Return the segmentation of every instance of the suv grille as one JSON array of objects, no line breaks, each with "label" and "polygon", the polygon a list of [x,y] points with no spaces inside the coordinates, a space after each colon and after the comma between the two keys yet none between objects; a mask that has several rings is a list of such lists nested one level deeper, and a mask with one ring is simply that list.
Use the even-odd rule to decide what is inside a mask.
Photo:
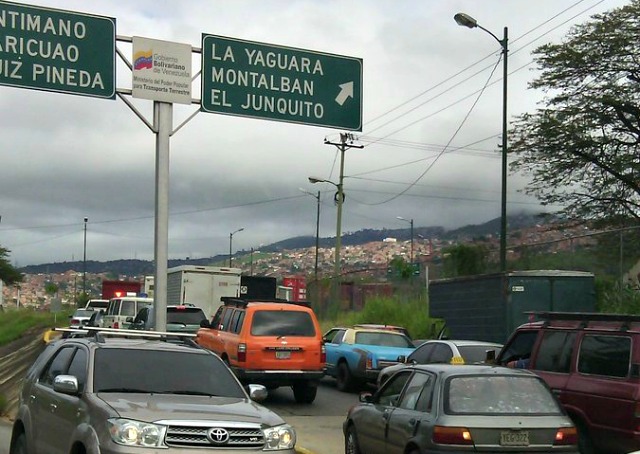
[{"label": "suv grille", "polygon": [[[216,424],[206,427],[200,426],[178,425],[170,425],[167,430],[165,442],[168,446],[175,447],[222,447],[237,448],[241,447],[262,448],[265,442],[262,432],[259,427],[248,425],[245,427],[235,425],[231,426],[224,423]],[[225,435],[218,437],[210,435],[213,430],[218,434],[228,434],[228,439]],[[216,439],[221,440],[216,443]]]}]

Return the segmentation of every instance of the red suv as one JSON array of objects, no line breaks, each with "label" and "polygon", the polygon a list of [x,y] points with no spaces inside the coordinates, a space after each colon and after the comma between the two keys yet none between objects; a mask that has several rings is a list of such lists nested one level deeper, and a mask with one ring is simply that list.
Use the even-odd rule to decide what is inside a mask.
[{"label": "red suv", "polygon": [[640,316],[592,313],[543,312],[530,314],[532,321],[517,328],[504,346],[497,358],[498,364],[507,365],[516,361],[542,377],[548,384],[578,428],[580,452],[589,454],[599,450],[614,453],[624,453],[640,450]]}]

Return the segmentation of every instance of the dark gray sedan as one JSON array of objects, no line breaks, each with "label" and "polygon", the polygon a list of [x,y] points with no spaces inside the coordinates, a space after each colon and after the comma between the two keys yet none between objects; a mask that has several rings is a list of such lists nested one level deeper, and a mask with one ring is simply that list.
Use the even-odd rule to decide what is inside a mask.
[{"label": "dark gray sedan", "polygon": [[374,394],[364,392],[360,396],[361,403],[351,408],[343,425],[346,454],[368,453],[402,454],[468,452],[484,451],[493,452],[577,453],[577,431],[544,382],[531,372],[495,366],[435,365],[418,365],[398,371]]}]

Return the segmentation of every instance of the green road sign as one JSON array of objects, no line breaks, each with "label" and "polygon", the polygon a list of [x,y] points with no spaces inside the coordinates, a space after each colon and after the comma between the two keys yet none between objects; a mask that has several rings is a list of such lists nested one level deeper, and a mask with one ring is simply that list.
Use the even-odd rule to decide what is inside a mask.
[{"label": "green road sign", "polygon": [[266,119],[341,129],[362,131],[362,59],[224,37],[206,34],[202,34],[202,93],[201,110],[207,112]]},{"label": "green road sign", "polygon": [[105,98],[115,98],[115,60],[116,22],[114,18],[105,17],[41,7],[35,7],[8,2],[0,1],[0,85],[19,87]]}]

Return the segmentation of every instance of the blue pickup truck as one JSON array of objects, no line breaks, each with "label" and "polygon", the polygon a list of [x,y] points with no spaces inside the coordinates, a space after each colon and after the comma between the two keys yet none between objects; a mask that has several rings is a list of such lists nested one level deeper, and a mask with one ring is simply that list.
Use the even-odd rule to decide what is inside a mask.
[{"label": "blue pickup truck", "polygon": [[336,378],[337,388],[341,391],[347,392],[365,383],[375,383],[381,369],[388,366],[398,364],[400,356],[407,356],[416,348],[408,336],[399,332],[382,329],[361,328],[357,327],[349,328],[336,327],[324,334],[324,339],[326,351],[326,364],[325,371],[326,375]]}]

